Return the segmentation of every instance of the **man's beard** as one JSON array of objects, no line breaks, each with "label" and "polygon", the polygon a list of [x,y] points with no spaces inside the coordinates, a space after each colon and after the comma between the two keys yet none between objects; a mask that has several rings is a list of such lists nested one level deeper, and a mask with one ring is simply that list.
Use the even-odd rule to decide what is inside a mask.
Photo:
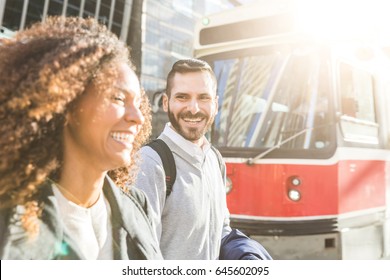
[{"label": "man's beard", "polygon": [[[202,113],[198,112],[198,113],[194,115],[189,112],[179,113],[177,117],[171,112],[169,108],[168,109],[168,114],[169,120],[174,129],[184,138],[189,141],[193,142],[197,141],[203,137],[210,128],[214,120],[214,115],[213,117],[209,117],[206,115]],[[182,128],[179,123],[179,119],[183,119],[184,118],[201,118],[206,120],[206,125],[202,128]]]}]

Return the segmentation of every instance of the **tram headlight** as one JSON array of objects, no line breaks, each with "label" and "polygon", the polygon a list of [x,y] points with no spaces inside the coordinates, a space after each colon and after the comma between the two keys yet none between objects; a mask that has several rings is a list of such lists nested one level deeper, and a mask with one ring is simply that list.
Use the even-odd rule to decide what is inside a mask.
[{"label": "tram headlight", "polygon": [[296,187],[300,185],[301,185],[301,181],[300,178],[299,178],[295,176],[291,177],[290,176],[289,181],[292,183],[290,184]]},{"label": "tram headlight", "polygon": [[207,17],[203,17],[202,20],[202,24],[205,26],[209,25],[210,21],[211,20]]},{"label": "tram headlight", "polygon": [[291,199],[293,201],[299,201],[301,198],[301,194],[298,190],[294,189],[289,189],[288,191],[288,195],[289,199]]},{"label": "tram headlight", "polygon": [[233,187],[232,185],[232,181],[228,176],[226,179],[226,187],[225,185],[226,190],[226,194],[229,194],[231,191]]}]

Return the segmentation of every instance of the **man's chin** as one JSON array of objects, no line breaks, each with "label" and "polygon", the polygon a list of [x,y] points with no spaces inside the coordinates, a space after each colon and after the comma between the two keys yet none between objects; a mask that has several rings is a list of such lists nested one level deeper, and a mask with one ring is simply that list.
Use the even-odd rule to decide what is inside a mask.
[{"label": "man's chin", "polygon": [[205,127],[204,126],[200,127],[196,127],[186,126],[187,125],[182,123],[178,124],[177,122],[173,123],[171,120],[171,122],[173,129],[185,139],[191,142],[196,142],[200,140],[203,136],[205,131]]},{"label": "man's chin", "polygon": [[200,140],[203,136],[202,132],[198,130],[190,130],[186,129],[188,130],[183,131],[185,130],[180,131],[182,132],[181,135],[187,140],[192,142],[196,142]]}]

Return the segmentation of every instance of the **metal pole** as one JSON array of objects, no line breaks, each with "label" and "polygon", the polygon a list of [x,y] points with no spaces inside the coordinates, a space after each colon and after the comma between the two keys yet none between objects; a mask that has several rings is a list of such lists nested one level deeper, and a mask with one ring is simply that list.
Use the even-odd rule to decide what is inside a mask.
[{"label": "metal pole", "polygon": [[81,0],[79,12],[79,17],[82,17],[83,15],[85,4],[85,0]]},{"label": "metal pole", "polygon": [[49,4],[49,0],[45,0],[44,5],[42,18],[42,22],[44,22],[47,16]]},{"label": "metal pole", "polygon": [[63,4],[62,15],[62,16],[66,16],[66,13],[68,4],[68,0],[64,0]]},{"label": "metal pole", "polygon": [[100,11],[101,0],[97,0],[96,2],[95,13],[95,19],[98,20]]},{"label": "metal pole", "polygon": [[6,0],[0,0],[0,28],[2,25],[4,12],[5,8]]},{"label": "metal pole", "polygon": [[24,0],[22,12],[21,19],[20,23],[19,30],[23,30],[25,26],[26,19],[28,6],[29,2],[29,0]]},{"label": "metal pole", "polygon": [[132,0],[126,0],[125,3],[124,12],[122,22],[121,34],[120,35],[120,40],[126,42],[128,33],[128,28],[129,30],[131,16],[132,6]]},{"label": "metal pole", "polygon": [[111,29],[113,18],[115,7],[115,2],[117,1],[113,0],[111,2],[110,12],[108,26],[109,30],[111,30]]}]

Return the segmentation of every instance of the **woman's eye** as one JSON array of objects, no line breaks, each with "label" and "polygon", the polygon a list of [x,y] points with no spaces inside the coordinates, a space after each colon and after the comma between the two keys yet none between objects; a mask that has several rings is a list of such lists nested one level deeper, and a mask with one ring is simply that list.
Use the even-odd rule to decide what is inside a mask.
[{"label": "woman's eye", "polygon": [[141,100],[138,100],[134,102],[134,106],[138,109],[142,108],[141,107]]},{"label": "woman's eye", "polygon": [[121,102],[124,103],[125,101],[125,97],[119,96],[113,96],[112,99],[117,102]]}]

